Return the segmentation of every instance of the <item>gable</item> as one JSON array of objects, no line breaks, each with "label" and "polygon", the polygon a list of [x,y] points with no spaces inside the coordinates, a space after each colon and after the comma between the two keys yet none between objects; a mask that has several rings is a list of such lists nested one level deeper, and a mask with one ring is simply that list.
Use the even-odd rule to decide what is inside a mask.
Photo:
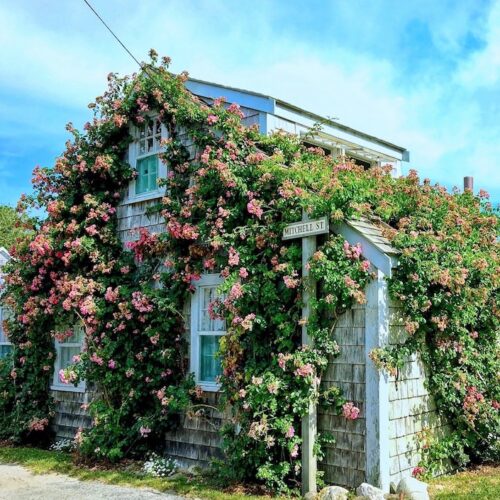
[{"label": "gable", "polygon": [[362,255],[368,260],[387,277],[391,277],[393,268],[397,266],[397,256],[400,252],[393,247],[388,239],[383,236],[381,228],[366,218],[348,220],[333,227],[334,232],[341,235],[352,245],[360,244],[362,249]]}]

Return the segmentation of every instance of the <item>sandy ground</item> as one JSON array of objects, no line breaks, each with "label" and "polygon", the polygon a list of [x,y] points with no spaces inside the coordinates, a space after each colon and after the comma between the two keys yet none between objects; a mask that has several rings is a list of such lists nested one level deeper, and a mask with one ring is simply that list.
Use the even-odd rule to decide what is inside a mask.
[{"label": "sandy ground", "polygon": [[0,464],[0,500],[106,500],[110,499],[131,500],[183,500],[183,497],[158,492],[148,489],[131,488],[109,485],[94,481],[81,481],[64,475],[54,474],[35,475],[21,466]]}]

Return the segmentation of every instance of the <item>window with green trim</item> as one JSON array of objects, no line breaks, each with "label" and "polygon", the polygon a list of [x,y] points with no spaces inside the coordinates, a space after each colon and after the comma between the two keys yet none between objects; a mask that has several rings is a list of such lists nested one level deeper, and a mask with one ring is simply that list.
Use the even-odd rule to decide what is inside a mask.
[{"label": "window with green trim", "polygon": [[160,161],[158,155],[161,149],[162,127],[161,122],[157,119],[147,118],[142,125],[138,127],[136,135],[135,147],[134,148],[136,174],[135,185],[135,195],[141,195],[158,190],[159,166]]}]

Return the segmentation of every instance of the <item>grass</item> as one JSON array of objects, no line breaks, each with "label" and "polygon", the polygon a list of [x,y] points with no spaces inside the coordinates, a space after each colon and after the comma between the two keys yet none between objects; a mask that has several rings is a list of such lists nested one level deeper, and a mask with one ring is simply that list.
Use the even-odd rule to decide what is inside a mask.
[{"label": "grass", "polygon": [[44,450],[34,448],[20,447],[13,448],[5,447],[0,447],[0,463],[18,464],[24,466],[36,474],[55,473],[64,474],[82,480],[94,480],[109,484],[142,488],[151,488],[163,492],[175,493],[189,497],[194,497],[209,500],[262,500],[270,497],[250,494],[242,488],[239,492],[237,487],[225,490],[214,484],[210,478],[202,475],[195,476],[181,475],[176,475],[170,478],[156,478],[144,476],[136,465],[130,464],[125,468],[106,469],[91,467],[73,463],[71,454]]},{"label": "grass", "polygon": [[[189,497],[194,497],[210,500],[258,500],[269,499],[269,496],[251,495],[248,490],[235,488],[223,490],[208,477],[203,475],[197,476],[177,475],[171,478],[155,478],[144,476],[136,464],[132,463],[117,468],[106,469],[73,464],[71,454],[24,447],[14,448],[0,446],[0,463],[13,463],[25,466],[35,474],[55,473],[65,474],[81,480],[95,480],[109,484],[136,487],[150,488],[163,492],[172,492]],[[500,466],[489,466],[472,468],[456,474],[437,478],[430,481],[429,492],[432,500],[457,500],[473,498],[479,500],[500,500]]]},{"label": "grass", "polygon": [[496,500],[500,499],[500,466],[485,466],[477,467],[455,474],[432,479],[429,484],[429,492],[432,499],[441,500],[458,500],[463,499],[492,500]]}]

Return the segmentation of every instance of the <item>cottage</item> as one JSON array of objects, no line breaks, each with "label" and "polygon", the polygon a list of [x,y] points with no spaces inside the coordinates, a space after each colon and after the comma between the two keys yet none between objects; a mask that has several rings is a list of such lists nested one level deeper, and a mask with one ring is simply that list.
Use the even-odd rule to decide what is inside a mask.
[{"label": "cottage", "polygon": [[[385,278],[390,276],[398,258],[397,253],[382,235],[379,227],[367,219],[339,224],[331,229],[353,245],[360,243],[364,255],[372,264],[377,277],[366,289],[367,302],[344,313],[336,324],[334,336],[341,348],[341,356],[330,362],[322,384],[339,386],[361,411],[359,419],[349,421],[319,409],[317,419],[318,432],[331,432],[336,439],[335,444],[327,447],[325,457],[318,467],[324,471],[326,482],[353,487],[364,481],[376,484],[388,492],[390,483],[410,474],[419,459],[417,448],[418,434],[423,428],[440,426],[432,399],[425,388],[425,368],[417,357],[412,358],[398,380],[379,372],[368,357],[371,349],[400,341],[403,331],[398,305],[389,300]],[[409,160],[409,152],[403,148],[268,96],[192,79],[186,82],[187,89],[208,103],[221,96],[242,106],[244,125],[257,125],[262,134],[278,129],[300,135],[306,144],[322,148],[327,155],[347,155],[365,168],[390,164],[394,175],[401,174],[401,162]],[[148,215],[147,210],[164,193],[158,188],[157,179],[166,175],[165,167],[157,158],[161,139],[166,136],[165,126],[151,118],[139,129],[134,130],[134,141],[129,145],[128,160],[138,173],[123,195],[118,214],[120,236],[125,244],[137,237],[132,230],[142,226],[156,233],[165,229],[158,215]],[[215,354],[220,336],[224,335],[224,322],[209,318],[206,305],[214,298],[221,279],[218,274],[207,274],[197,283],[195,292],[185,310],[190,332],[190,363],[197,382],[205,392],[206,402],[217,403],[218,397],[216,378],[220,370]],[[186,466],[207,464],[210,459],[220,456],[220,437],[218,430],[226,416],[213,409],[204,411],[204,416],[183,415],[180,427],[165,436],[165,452]],[[76,387],[61,383],[56,373],[71,362],[72,357],[80,351],[84,332],[76,328],[72,337],[56,344],[57,360],[51,389],[57,404],[55,431],[59,438],[72,437],[78,427],[86,427],[91,424],[84,408],[91,396],[82,381]],[[323,125],[322,130],[311,133],[311,127],[320,121]]]}]

